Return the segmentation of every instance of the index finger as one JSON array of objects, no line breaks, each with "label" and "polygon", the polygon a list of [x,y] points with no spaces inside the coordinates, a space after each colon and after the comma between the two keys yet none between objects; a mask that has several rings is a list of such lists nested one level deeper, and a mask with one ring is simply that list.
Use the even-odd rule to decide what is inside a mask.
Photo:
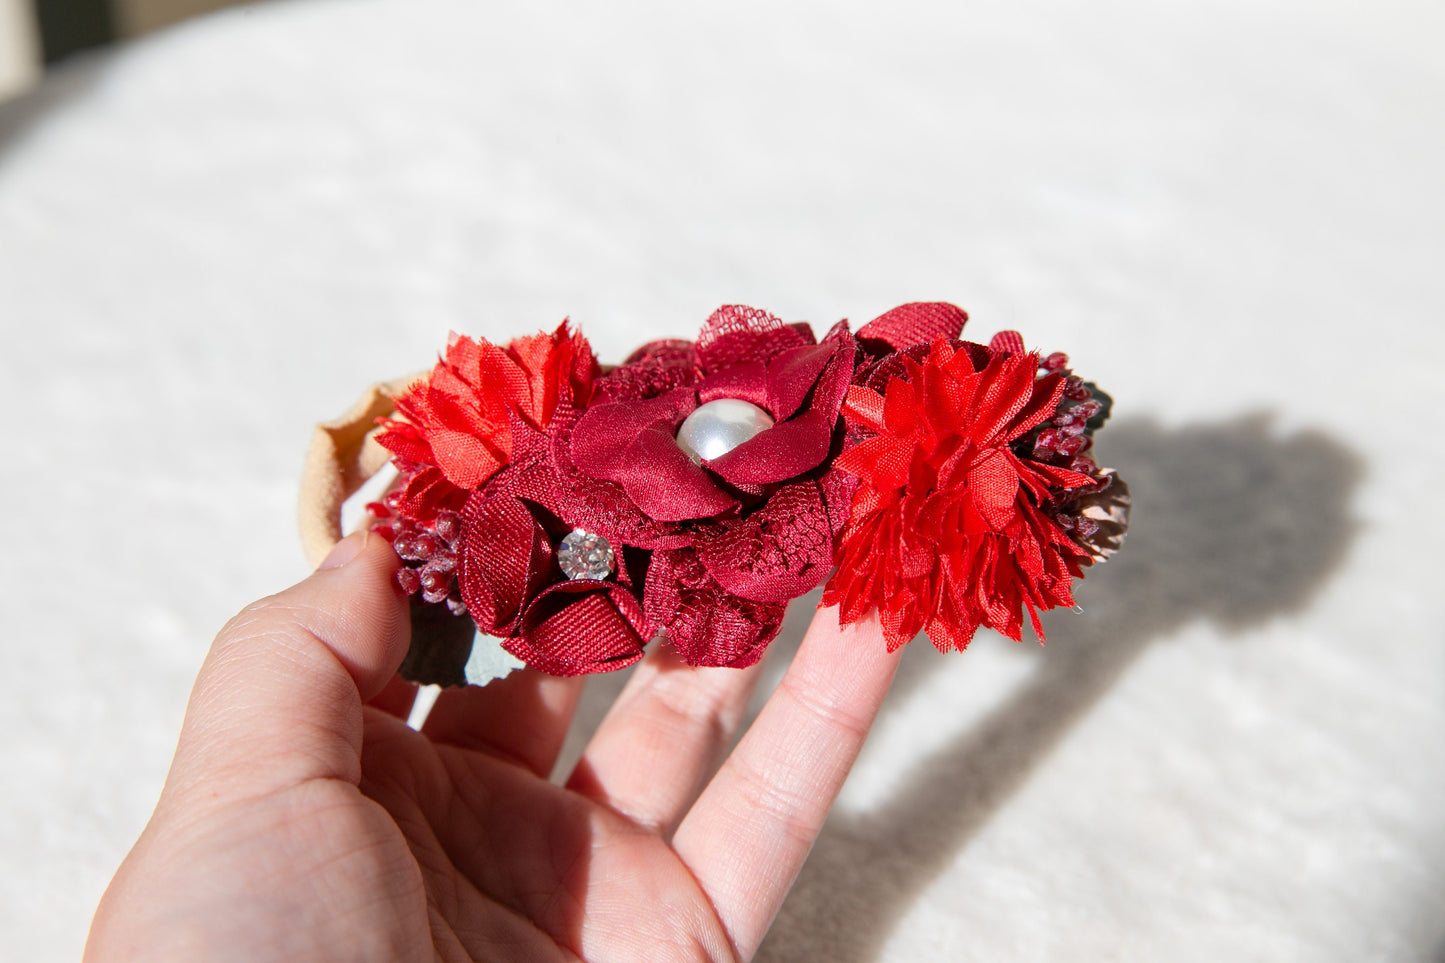
[{"label": "index finger", "polygon": [[876,620],[840,628],[835,608],[819,609],[789,670],[758,717],[676,831],[672,846],[709,896],[741,959],[751,959],[786,896],[855,760],[896,670],[901,652],[888,652]]}]

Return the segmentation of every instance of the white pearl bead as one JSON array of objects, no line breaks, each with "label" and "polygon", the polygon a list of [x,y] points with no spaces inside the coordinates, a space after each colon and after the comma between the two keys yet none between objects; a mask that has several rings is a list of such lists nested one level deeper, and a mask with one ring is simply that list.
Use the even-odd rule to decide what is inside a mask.
[{"label": "white pearl bead", "polygon": [[677,443],[694,462],[716,459],[755,437],[775,424],[773,418],[761,408],[746,401],[725,398],[712,401],[700,406],[684,420],[676,435]]}]

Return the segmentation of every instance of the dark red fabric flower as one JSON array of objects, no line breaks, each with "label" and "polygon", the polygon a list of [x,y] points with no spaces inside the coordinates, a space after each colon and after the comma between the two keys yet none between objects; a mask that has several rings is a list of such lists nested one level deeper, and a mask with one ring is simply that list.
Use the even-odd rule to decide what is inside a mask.
[{"label": "dark red fabric flower", "polygon": [[[672,522],[715,517],[734,511],[764,486],[781,483],[818,467],[829,455],[843,397],[853,373],[854,345],[843,327],[818,344],[807,325],[787,325],[768,313],[732,305],[718,310],[707,322],[693,350],[667,341],[606,375],[598,385],[599,401],[579,420],[572,437],[572,458],[579,468],[592,477],[620,484],[637,507],[655,521]],[[698,406],[720,399],[740,399],[760,407],[774,419],[775,425],[717,459],[695,463],[675,441],[679,426]]]},{"label": "dark red fabric flower", "polygon": [[462,516],[459,583],[461,597],[480,631],[503,638],[503,647],[529,665],[553,675],[568,676],[614,670],[638,661],[654,631],[643,614],[639,573],[645,564],[628,548],[621,551],[615,579],[570,581],[561,575],[555,562],[556,546],[571,528],[542,506],[515,495],[516,481],[503,478],[470,496]]},{"label": "dark red fabric flower", "polygon": [[[780,627],[785,603],[822,583],[831,566],[835,524],[841,524],[841,506],[828,504],[848,487],[822,481],[841,439],[841,405],[854,369],[856,346],[845,325],[836,326],[819,344],[808,325],[790,325],[765,312],[737,305],[720,308],[705,324],[695,345],[674,341],[650,344],[597,382],[595,404],[579,419],[557,461],[623,494],[632,508],[653,526],[646,540],[633,542],[655,549],[646,581],[645,610],[691,665],[744,665],[755,662]],[[696,462],[677,444],[678,427],[701,406],[720,399],[738,399],[757,406],[773,419],[773,425],[720,457]]]},{"label": "dark red fabric flower", "polygon": [[941,338],[926,346],[912,346],[881,358],[867,377],[869,384],[850,387],[845,408],[851,429],[867,437],[838,458],[834,465],[861,482],[835,558],[839,568],[825,591],[824,604],[839,604],[841,621],[849,624],[877,609],[889,647],[896,648],[925,630],[939,649],[964,649],[980,625],[1019,640],[1025,608],[1042,639],[1036,611],[1073,603],[1070,582],[1090,556],[1055,519],[1052,506],[1075,492],[1094,491],[1100,482],[1092,475],[1031,457],[1030,434],[1056,416],[1067,386],[1064,375],[1050,373],[1038,378],[1039,356],[1022,353],[1018,335],[1006,332],[989,347]]}]

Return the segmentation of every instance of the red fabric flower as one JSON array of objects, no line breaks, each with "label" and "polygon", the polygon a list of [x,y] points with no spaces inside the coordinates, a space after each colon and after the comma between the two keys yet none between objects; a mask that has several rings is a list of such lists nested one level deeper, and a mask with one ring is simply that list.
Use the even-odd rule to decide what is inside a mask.
[{"label": "red fabric flower", "polygon": [[[634,531],[632,543],[654,549],[643,602],[649,619],[662,627],[689,664],[743,666],[756,661],[780,627],[786,602],[821,584],[831,566],[834,530],[843,515],[836,502],[849,486],[823,482],[841,438],[841,404],[853,372],[856,347],[845,326],[839,325],[819,344],[808,325],[789,325],[757,309],[731,305],[720,309],[706,322],[695,345],[670,340],[647,346],[596,383],[597,402],[580,418],[556,461],[625,496],[626,503],[651,526],[650,532]],[[680,424],[702,404],[725,398],[744,400],[768,412],[775,424],[717,459],[694,462],[675,441]]]},{"label": "red fabric flower", "polygon": [[641,600],[640,572],[645,564],[635,557],[636,550],[621,549],[615,579],[570,581],[561,575],[555,563],[555,546],[570,528],[540,505],[513,495],[517,485],[504,483],[472,493],[462,515],[459,585],[467,610],[482,631],[503,638],[503,647],[532,667],[556,676],[570,676],[618,669],[639,660],[654,631],[644,616]]},{"label": "red fabric flower", "polygon": [[884,357],[867,376],[871,386],[851,386],[844,409],[851,429],[867,437],[839,457],[834,466],[861,481],[836,556],[838,570],[824,593],[824,604],[838,604],[843,623],[855,622],[876,608],[890,649],[903,645],[924,629],[939,649],[963,649],[981,624],[1019,640],[1025,607],[1042,639],[1037,610],[1072,604],[1071,581],[1089,555],[1051,516],[1049,506],[1075,491],[1094,490],[1098,481],[1091,475],[1028,457],[1028,434],[1055,416],[1067,384],[1060,373],[1038,377],[1038,355],[1018,353],[1023,344],[1009,332],[987,347],[943,339]]},{"label": "red fabric flower", "polygon": [[407,516],[428,521],[443,509],[459,510],[470,491],[479,487],[512,461],[512,419],[540,429],[550,422],[559,404],[586,406],[599,367],[588,342],[564,322],[552,333],[514,339],[505,349],[483,340],[453,335],[448,348],[429,375],[394,400],[402,419],[387,419],[377,441],[395,455],[405,477],[403,499]]},{"label": "red fabric flower", "polygon": [[554,564],[555,546],[569,529],[549,507],[560,504],[565,488],[546,461],[550,443],[545,432],[556,418],[575,422],[576,406],[586,406],[599,370],[589,344],[564,322],[555,332],[514,340],[504,349],[481,340],[456,336],[430,375],[395,400],[403,419],[388,420],[378,440],[395,454],[403,484],[387,501],[396,514],[394,547],[408,565],[398,576],[402,587],[432,603],[447,602],[454,613],[466,612],[481,631],[504,638],[504,647],[529,664],[553,675],[575,675],[618,668],[636,662],[654,631],[643,616],[641,600],[644,566],[624,552],[616,579],[569,583]]},{"label": "red fabric flower", "polygon": [[[709,518],[732,512],[764,489],[817,468],[829,455],[843,397],[853,373],[854,346],[844,327],[834,331],[819,345],[806,325],[787,325],[768,313],[738,306],[720,308],[705,325],[693,351],[673,341],[647,347],[632,360],[607,375],[598,385],[599,401],[578,422],[571,441],[573,462],[592,477],[620,484],[637,507],[649,517],[662,523]],[[764,409],[776,424],[719,458],[696,464],[675,442],[679,425],[700,405],[723,398],[744,400]]]}]

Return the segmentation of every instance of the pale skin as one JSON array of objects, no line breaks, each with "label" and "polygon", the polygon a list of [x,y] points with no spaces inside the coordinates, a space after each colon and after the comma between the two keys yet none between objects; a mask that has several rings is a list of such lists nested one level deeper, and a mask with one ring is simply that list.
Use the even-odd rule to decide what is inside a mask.
[{"label": "pale skin", "polygon": [[86,948],[86,960],[413,960],[632,961],[747,960],[753,957],[815,839],[878,710],[898,663],[872,622],[840,629],[834,609],[820,609],[783,681],[729,755],[759,670],[691,669],[663,646],[650,650],[563,786],[548,782],[583,684],[525,670],[489,687],[445,690],[419,733],[403,724],[415,691],[394,676],[409,643],[405,601],[392,586],[396,558],[382,538],[360,532],[343,541],[310,579],[245,609],[217,636],[195,684],[170,773],[155,813],[100,902]]}]

